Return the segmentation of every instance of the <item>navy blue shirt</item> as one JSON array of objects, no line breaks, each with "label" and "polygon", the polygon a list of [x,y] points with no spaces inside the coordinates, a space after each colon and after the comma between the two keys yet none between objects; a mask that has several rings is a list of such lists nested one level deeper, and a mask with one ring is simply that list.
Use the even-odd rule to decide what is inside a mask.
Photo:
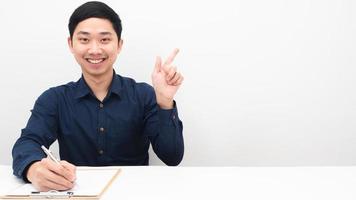
[{"label": "navy blue shirt", "polygon": [[168,165],[178,165],[182,159],[184,151],[184,146],[182,132],[183,127],[178,115],[176,104],[172,110],[161,110],[156,101],[155,92],[151,86],[145,83],[137,83],[132,79],[120,76],[114,73],[113,78],[107,95],[102,102],[97,99],[86,83],[83,77],[76,82],[71,82],[67,84],[51,88],[44,92],[36,101],[29,120],[26,126],[22,131],[21,136],[16,142],[12,150],[13,162],[13,174],[26,180],[25,173],[28,166],[35,161],[40,160],[46,156],[40,147],[42,145],[49,147],[54,141],[58,139],[60,158],[78,166],[141,165],[148,165],[148,150],[151,142],[154,151],[163,162]]}]

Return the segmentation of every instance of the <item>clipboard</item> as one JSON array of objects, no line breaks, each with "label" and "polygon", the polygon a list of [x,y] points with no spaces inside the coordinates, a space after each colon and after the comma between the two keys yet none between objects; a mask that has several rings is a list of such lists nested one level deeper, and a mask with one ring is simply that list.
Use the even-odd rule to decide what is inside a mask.
[{"label": "clipboard", "polygon": [[76,185],[73,189],[66,191],[61,191],[51,190],[47,192],[39,192],[33,189],[33,186],[30,184],[24,184],[14,189],[4,196],[0,196],[0,199],[94,199],[100,199],[105,192],[111,185],[120,173],[122,169],[118,168],[94,167],[77,167],[77,178]]}]

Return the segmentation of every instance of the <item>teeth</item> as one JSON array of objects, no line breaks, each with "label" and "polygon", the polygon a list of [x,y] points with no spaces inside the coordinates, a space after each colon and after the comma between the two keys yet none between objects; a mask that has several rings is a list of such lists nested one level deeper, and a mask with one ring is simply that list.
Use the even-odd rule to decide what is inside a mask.
[{"label": "teeth", "polygon": [[97,64],[103,61],[105,59],[87,59],[88,61],[89,62],[93,64]]}]

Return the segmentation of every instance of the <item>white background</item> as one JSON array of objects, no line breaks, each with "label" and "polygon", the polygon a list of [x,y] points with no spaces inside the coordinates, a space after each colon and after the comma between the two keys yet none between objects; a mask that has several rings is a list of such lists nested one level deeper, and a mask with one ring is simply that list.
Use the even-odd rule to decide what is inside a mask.
[{"label": "white background", "polygon": [[[166,56],[177,46],[181,51],[175,61],[186,80],[176,96],[180,117],[184,123],[185,153],[182,166],[216,166],[235,165],[239,166],[286,165],[356,165],[356,70],[355,66],[356,22],[356,2],[351,0],[251,0],[247,1],[237,0],[180,0],[171,1],[161,0],[139,1],[134,0],[105,2],[118,12],[123,22],[123,33],[124,47],[115,65],[118,74],[151,83],[150,77],[156,55]],[[66,40],[68,36],[67,22],[73,10],[85,1],[4,1],[0,7],[0,70],[1,104],[0,119],[0,164],[12,163],[11,149],[21,130],[26,124],[35,101],[42,92],[50,87],[78,80],[82,73],[67,47]],[[162,164],[151,152],[151,164]]]}]

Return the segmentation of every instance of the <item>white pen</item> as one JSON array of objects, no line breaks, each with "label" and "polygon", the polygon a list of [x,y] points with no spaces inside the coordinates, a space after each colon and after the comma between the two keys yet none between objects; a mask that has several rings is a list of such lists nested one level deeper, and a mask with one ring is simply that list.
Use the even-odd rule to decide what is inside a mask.
[{"label": "white pen", "polygon": [[53,155],[49,149],[47,149],[43,144],[41,147],[42,149],[50,159],[58,164],[60,164],[59,160]]}]

